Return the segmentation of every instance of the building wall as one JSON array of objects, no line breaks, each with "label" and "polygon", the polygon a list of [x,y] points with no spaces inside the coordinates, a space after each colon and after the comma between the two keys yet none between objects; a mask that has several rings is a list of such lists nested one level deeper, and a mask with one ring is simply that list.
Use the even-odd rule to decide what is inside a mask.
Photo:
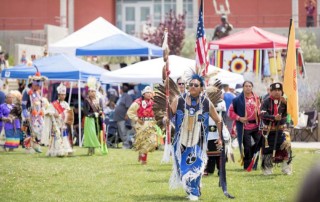
[{"label": "building wall", "polygon": [[[43,29],[45,23],[59,26],[60,4],[60,0],[1,0],[0,25],[0,30],[36,30]],[[231,14],[228,16],[229,20],[235,27],[242,28],[253,26],[262,27],[288,27],[292,12],[292,0],[229,0]],[[115,24],[115,10],[116,0],[74,0],[74,29],[75,31],[100,16]],[[205,28],[214,28],[220,21],[220,16],[215,13],[213,5],[213,0],[204,0]],[[299,0],[299,27],[305,27],[306,13],[303,0]],[[225,6],[225,0],[215,0],[219,6],[221,4]],[[315,13],[315,18],[317,18],[317,13]],[[197,20],[197,16],[195,16],[195,21]]]},{"label": "building wall", "polygon": [[[228,19],[231,24],[235,27],[240,28],[244,28],[253,26],[262,27],[289,27],[289,19],[292,18],[292,0],[233,0],[229,0],[230,10],[232,12],[228,15]],[[220,16],[216,14],[214,8],[213,4],[213,0],[204,0],[205,27],[212,28],[220,23]],[[299,0],[299,27],[305,27],[306,22],[306,13],[303,0]],[[216,0],[217,4],[225,7],[225,0]],[[315,10],[314,18],[317,19],[317,14]]]},{"label": "building wall", "polygon": [[60,0],[1,0],[0,3],[1,8],[0,17],[0,30],[38,30],[44,28],[44,24],[48,24],[59,25],[59,21],[58,17],[60,12]]},{"label": "building wall", "polygon": [[[1,7],[0,18],[0,30],[43,30],[45,24],[50,24],[58,26],[60,25],[59,19],[60,11],[60,0],[1,0],[0,3]],[[87,24],[95,19],[100,16],[104,18],[113,24],[115,24],[115,0],[74,0],[74,29],[75,31]]]},{"label": "building wall", "polygon": [[93,0],[74,0],[74,10],[75,17],[74,15],[75,23],[74,21],[75,30],[77,30],[89,23],[95,19],[101,16],[102,17],[113,24],[115,24],[115,0],[94,0],[94,4],[92,2]]}]

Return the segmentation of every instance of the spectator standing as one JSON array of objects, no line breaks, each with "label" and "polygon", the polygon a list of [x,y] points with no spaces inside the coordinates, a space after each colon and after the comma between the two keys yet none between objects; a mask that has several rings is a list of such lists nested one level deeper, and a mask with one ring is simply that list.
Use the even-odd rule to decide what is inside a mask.
[{"label": "spectator standing", "polygon": [[315,6],[316,4],[314,0],[307,0],[305,3],[305,8],[307,13],[306,22],[306,26],[309,27],[314,27],[314,12],[316,7]]},{"label": "spectator standing", "polygon": [[212,40],[217,40],[222,38],[228,36],[230,32],[233,28],[232,24],[229,23],[227,19],[227,16],[226,15],[222,15],[221,18],[221,24],[216,27],[214,33],[213,38],[212,36]]},{"label": "spectator standing", "polygon": [[26,50],[22,51],[20,62],[22,64],[27,64],[27,62],[26,51],[24,51]]},{"label": "spectator standing", "polygon": [[[225,102],[226,106],[226,112],[228,112],[230,106],[232,102],[232,101],[236,96],[235,94],[231,92],[228,84],[225,84],[224,87],[224,95],[223,93],[222,98]],[[227,114],[228,113],[222,113],[223,120],[224,120],[229,131],[231,133],[232,126],[232,122],[233,122],[229,117]]]},{"label": "spectator standing", "polygon": [[186,93],[186,88],[185,83],[182,78],[183,77],[179,77],[177,80],[177,84],[180,92],[180,95],[184,95],[182,94]]},{"label": "spectator standing", "polygon": [[129,149],[130,147],[129,137],[129,133],[125,123],[128,119],[127,112],[132,103],[132,98],[128,93],[128,89],[129,91],[128,85],[124,84],[123,85],[120,91],[120,97],[116,104],[114,115],[114,121],[116,121],[117,122],[118,130],[120,137],[123,143],[123,149]]},{"label": "spectator standing", "polygon": [[0,53],[0,71],[1,71],[6,68],[7,68],[6,66],[5,55],[5,54],[2,50]]}]

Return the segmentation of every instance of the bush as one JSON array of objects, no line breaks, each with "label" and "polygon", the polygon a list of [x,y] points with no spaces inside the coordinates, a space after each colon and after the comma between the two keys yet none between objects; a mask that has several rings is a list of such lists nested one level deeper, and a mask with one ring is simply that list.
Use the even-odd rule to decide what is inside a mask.
[{"label": "bush", "polygon": [[303,52],[304,61],[307,62],[320,62],[320,51],[316,44],[316,37],[315,33],[311,32],[304,31],[300,31],[299,34],[299,36],[301,48]]},{"label": "bush", "polygon": [[319,112],[320,112],[320,92],[318,92],[316,98],[314,105],[315,105],[315,109]]},{"label": "bush", "polygon": [[186,38],[184,39],[183,43],[183,47],[181,51],[181,56],[192,59],[195,59],[195,50],[196,36],[193,34],[188,34]]}]

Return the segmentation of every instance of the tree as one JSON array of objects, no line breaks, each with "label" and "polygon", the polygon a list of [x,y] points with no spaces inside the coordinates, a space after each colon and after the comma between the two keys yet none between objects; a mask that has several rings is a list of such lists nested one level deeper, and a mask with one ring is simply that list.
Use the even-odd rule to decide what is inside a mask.
[{"label": "tree", "polygon": [[185,37],[185,30],[186,26],[185,21],[185,12],[183,15],[179,15],[177,16],[171,9],[170,12],[166,14],[164,22],[161,22],[155,30],[152,30],[151,23],[147,23],[146,32],[147,33],[143,33],[143,39],[148,42],[155,44],[155,45],[162,46],[165,27],[166,28],[168,29],[168,45],[170,50],[170,54],[173,55],[180,55],[183,45],[183,41]]}]

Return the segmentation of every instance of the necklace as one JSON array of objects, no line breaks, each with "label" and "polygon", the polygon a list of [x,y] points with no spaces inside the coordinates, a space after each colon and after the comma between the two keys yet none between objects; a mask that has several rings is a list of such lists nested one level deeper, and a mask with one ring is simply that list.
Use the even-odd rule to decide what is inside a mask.
[{"label": "necklace", "polygon": [[198,97],[194,97],[190,95],[191,101],[191,106],[194,107],[198,104],[197,103]]}]

